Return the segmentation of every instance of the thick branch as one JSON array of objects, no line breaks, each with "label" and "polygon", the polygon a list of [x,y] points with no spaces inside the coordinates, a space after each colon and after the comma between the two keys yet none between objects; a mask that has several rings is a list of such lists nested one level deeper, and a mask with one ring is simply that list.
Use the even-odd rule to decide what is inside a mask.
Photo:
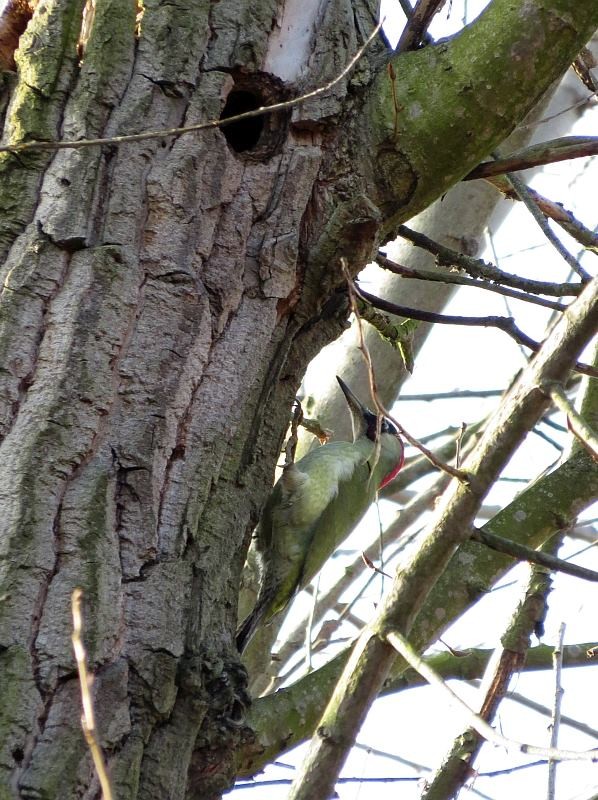
[{"label": "thick branch", "polygon": [[[508,506],[483,526],[483,530],[504,536],[511,536],[531,547],[536,547],[573,521],[580,510],[592,502],[598,491],[598,472],[587,453],[580,451],[553,472],[528,487]],[[321,668],[305,676],[295,684],[254,702],[247,722],[255,731],[257,740],[244,751],[241,772],[245,775],[253,774],[278,755],[311,735],[318,721],[321,708],[328,699],[348,656],[347,650]],[[412,636],[413,642],[423,649],[435,641],[445,628],[475,603],[513,565],[510,559],[473,542],[468,542],[453,557],[447,570],[435,587],[418,618]],[[435,655],[434,666],[445,677],[474,678],[484,671],[485,661],[482,656],[479,665],[475,665],[476,653],[469,653],[443,668]],[[385,682],[383,692],[399,691],[418,682],[401,662],[397,662],[389,679]],[[550,663],[550,652],[536,648],[527,656],[526,669],[543,669]],[[586,652],[588,648],[585,644],[581,650],[571,650],[572,664],[588,663]],[[463,580],[465,564],[467,578]]]},{"label": "thick branch", "polygon": [[397,224],[413,216],[465,176],[505,139],[555,80],[563,73],[598,26],[598,1],[572,4],[567,0],[546,0],[541,3],[530,3],[526,0],[494,0],[476,20],[451,40],[399,55],[392,62],[396,80],[392,80],[387,70],[380,70],[363,111],[363,126],[369,131],[368,142],[375,157],[375,179],[379,192],[373,199],[383,212],[385,233],[392,234]]},{"label": "thick branch", "polygon": [[[501,641],[502,645],[497,659],[490,659],[484,677],[484,684],[488,687],[480,713],[481,717],[491,723],[499,706],[506,694],[512,675],[521,670],[526,659],[532,635],[546,615],[546,599],[553,583],[546,571],[535,568],[531,573],[524,599],[517,608]],[[456,736],[450,751],[433,778],[428,784],[422,797],[426,800],[438,800],[456,795],[471,775],[473,764],[484,741],[482,737],[476,730],[470,728]],[[550,549],[555,549],[555,541],[562,537],[557,536],[549,544]]]},{"label": "thick branch", "polygon": [[394,660],[394,650],[385,639],[386,631],[393,630],[409,634],[417,614],[434,584],[446,568],[454,550],[468,537],[469,529],[485,495],[529,430],[541,417],[547,405],[547,398],[536,388],[541,380],[563,380],[571,368],[576,356],[594,333],[598,324],[598,280],[593,280],[554,328],[537,357],[530,362],[494,417],[467,464],[473,480],[467,487],[453,480],[420,548],[408,565],[398,573],[379,614],[359,638],[320,722],[290,795],[295,800],[332,794],[335,780],[371,704],[379,692]]}]

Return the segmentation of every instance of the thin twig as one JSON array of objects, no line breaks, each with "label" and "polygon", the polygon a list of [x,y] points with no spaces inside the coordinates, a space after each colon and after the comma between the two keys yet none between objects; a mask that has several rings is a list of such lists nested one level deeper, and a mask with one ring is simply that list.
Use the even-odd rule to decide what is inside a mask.
[{"label": "thin twig", "polygon": [[466,471],[453,467],[449,464],[438,459],[437,456],[417,439],[410,435],[402,425],[392,417],[388,417],[397,427],[400,433],[412,446],[416,448],[424,455],[426,459],[438,469],[458,479],[461,483],[465,485],[469,483],[469,477]]},{"label": "thin twig", "polygon": [[[516,692],[510,692],[507,699],[532,710],[547,718],[551,718],[553,711],[548,707],[535,701],[528,697]],[[595,739],[598,739],[598,730],[572,717],[565,715],[561,715],[561,724],[569,727]],[[563,654],[568,651],[563,647]],[[526,661],[526,671],[528,666]],[[574,647],[570,645],[569,648]]]},{"label": "thin twig", "polygon": [[543,117],[539,120],[527,123],[523,123],[517,126],[516,131],[520,132],[534,129],[541,125],[550,123],[562,116],[566,115],[568,113],[584,106],[594,105],[596,102],[596,96],[589,95],[549,115]]},{"label": "thin twig", "polygon": [[565,448],[550,436],[541,430],[536,427],[530,432],[537,436],[546,442],[560,453],[562,453]]},{"label": "thin twig", "polygon": [[471,538],[498,552],[503,553],[519,560],[537,564],[553,571],[560,572],[592,582],[598,582],[598,572],[589,569],[569,562],[545,552],[531,549],[521,544],[482,530],[475,528]]},{"label": "thin twig", "polygon": [[[487,232],[494,262],[498,268],[500,264],[499,256],[496,250],[493,233],[489,227]],[[522,345],[520,343],[518,346],[525,364],[529,361],[529,356]],[[508,298],[504,297],[503,299],[507,314],[510,318],[514,316],[510,308]],[[547,323],[545,329],[549,331],[550,327]],[[553,315],[557,316],[553,310]]]},{"label": "thin twig", "polygon": [[[370,294],[357,286],[357,291],[362,299],[375,307],[392,314],[431,323],[445,324],[476,327],[495,327],[506,333],[517,342],[525,346],[534,352],[538,352],[542,344],[534,340],[519,329],[512,317],[493,316],[479,317],[467,317],[441,314],[399,305]],[[576,362],[574,368],[577,372],[598,378],[598,369],[581,362]]]},{"label": "thin twig", "polygon": [[319,572],[315,582],[311,606],[305,629],[305,635],[306,667],[310,672],[312,669],[312,636],[315,614],[318,601],[319,589],[321,572]]},{"label": "thin twig", "polygon": [[[574,214],[560,203],[551,200],[528,186],[526,191],[544,215],[556,222],[560,227],[585,248],[598,253],[598,236],[596,232],[588,228],[576,218]],[[486,179],[507,198],[513,200],[520,199],[504,175]]]},{"label": "thin twig", "polygon": [[[553,653],[553,664],[555,689],[553,703],[551,724],[550,749],[557,747],[561,718],[561,707],[563,692],[562,684],[563,650],[564,637],[566,625],[563,621],[559,628],[557,644]],[[556,782],[557,761],[553,759],[549,759],[548,764],[548,779],[547,800],[555,800]]]},{"label": "thin twig", "polygon": [[532,168],[548,164],[576,158],[591,156],[598,154],[598,137],[586,136],[570,136],[536,144],[494,161],[481,163],[466,176],[463,180],[470,180],[489,177]]},{"label": "thin twig", "polygon": [[[509,685],[512,677],[523,669],[528,654],[531,637],[545,616],[546,599],[552,583],[546,571],[534,568],[531,572],[523,600],[518,606],[501,638],[501,644],[487,661],[479,689],[482,699],[479,705],[479,716],[491,725],[500,705],[507,695]],[[438,800],[456,796],[471,776],[476,774],[474,764],[485,740],[476,731],[469,728],[457,734],[450,749],[424,791],[421,800]],[[551,547],[556,546],[553,538]]]},{"label": "thin twig", "polygon": [[434,466],[458,479],[462,483],[466,484],[470,481],[467,473],[441,461],[427,448],[411,435],[385,408],[381,402],[378,395],[372,360],[363,335],[362,323],[357,301],[357,296],[367,301],[367,297],[354,283],[349,274],[345,259],[341,259],[341,265],[347,281],[351,309],[355,316],[358,323],[359,347],[367,364],[371,395],[378,415],[378,425],[380,426],[382,417],[388,418],[397,428],[400,434],[414,447],[419,450]]},{"label": "thin twig", "polygon": [[83,625],[81,607],[83,592],[81,588],[76,588],[71,595],[71,602],[73,626],[71,639],[77,665],[80,687],[83,712],[81,718],[81,724],[86,742],[90,751],[102,791],[103,800],[112,800],[112,792],[101,749],[98,742],[93,703],[90,690],[94,677],[87,672],[86,653],[82,639],[83,631]]},{"label": "thin twig", "polygon": [[294,107],[328,91],[341,81],[353,68],[361,58],[367,48],[381,29],[382,22],[379,22],[362,46],[343,69],[335,78],[324,85],[299,97],[267,106],[263,106],[225,119],[217,119],[182,127],[150,131],[134,134],[103,138],[45,142],[33,141],[4,145],[0,146],[0,152],[7,152],[16,153],[33,150],[45,150],[80,149],[85,147],[109,145],[120,145],[126,143],[138,142],[156,138],[174,137],[205,130],[220,128],[241,121]]},{"label": "thin twig", "polygon": [[458,274],[447,272],[437,272],[430,270],[417,269],[398,264],[379,253],[375,260],[380,266],[395,274],[408,278],[468,286],[493,292],[516,299],[549,308],[558,311],[564,311],[566,307],[564,304],[496,284],[487,280],[481,279],[468,278]]},{"label": "thin twig", "polygon": [[497,267],[481,259],[472,257],[451,249],[404,225],[399,225],[396,230],[397,234],[434,255],[440,265],[459,268],[464,270],[474,278],[482,278],[519,289],[528,293],[559,297],[579,295],[583,287],[582,283],[556,283],[527,279],[501,270]]},{"label": "thin twig", "polygon": [[558,253],[565,261],[580,277],[583,282],[590,280],[590,276],[573,255],[566,248],[550,227],[544,215],[528,191],[526,184],[516,173],[508,172],[505,176],[515,192],[526,207],[542,231],[546,238]]},{"label": "thin twig", "polygon": [[504,389],[492,389],[490,390],[458,390],[443,392],[427,393],[405,394],[401,394],[400,398],[401,402],[430,402],[438,400],[471,399],[499,397],[504,394]]},{"label": "thin twig", "polygon": [[484,739],[511,752],[529,753],[548,759],[561,761],[568,760],[598,761],[598,748],[584,751],[573,751],[554,748],[543,748],[506,737],[498,733],[495,729],[471,709],[416,652],[405,638],[397,631],[391,631],[386,634],[386,639],[409,664],[414,669],[431,685],[436,687],[440,690],[451,706],[461,711],[470,727],[474,728]]}]

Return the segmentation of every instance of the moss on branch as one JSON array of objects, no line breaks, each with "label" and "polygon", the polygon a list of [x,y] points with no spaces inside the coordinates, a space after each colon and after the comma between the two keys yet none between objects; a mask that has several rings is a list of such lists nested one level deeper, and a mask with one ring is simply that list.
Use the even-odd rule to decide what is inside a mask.
[{"label": "moss on branch", "polygon": [[386,70],[380,72],[364,110],[364,121],[373,131],[372,151],[377,153],[376,175],[380,196],[377,201],[385,216],[385,229],[390,233],[399,221],[407,219],[427,206],[461,178],[508,136],[554,81],[559,78],[598,26],[598,4],[597,0],[573,6],[566,0],[546,0],[530,3],[525,0],[494,0],[477,20],[452,39],[412,52],[399,55],[393,64],[396,80],[391,81]]}]

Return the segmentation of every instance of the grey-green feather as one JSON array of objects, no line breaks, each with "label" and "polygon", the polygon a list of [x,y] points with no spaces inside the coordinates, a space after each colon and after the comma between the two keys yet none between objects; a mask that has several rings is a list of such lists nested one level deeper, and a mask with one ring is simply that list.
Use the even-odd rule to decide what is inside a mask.
[{"label": "grey-green feather", "polygon": [[237,647],[241,653],[259,624],[268,621],[286,607],[296,592],[308,585],[341,542],[345,539],[367,510],[383,480],[403,462],[403,446],[396,433],[381,432],[378,445],[368,436],[363,414],[370,414],[370,434],[372,413],[363,408],[348,389],[341,384],[346,394],[354,421],[355,442],[331,442],[310,452],[296,464],[289,465],[273,489],[264,509],[257,533],[257,551],[261,564],[261,584],[255,608],[239,628],[237,634]]}]

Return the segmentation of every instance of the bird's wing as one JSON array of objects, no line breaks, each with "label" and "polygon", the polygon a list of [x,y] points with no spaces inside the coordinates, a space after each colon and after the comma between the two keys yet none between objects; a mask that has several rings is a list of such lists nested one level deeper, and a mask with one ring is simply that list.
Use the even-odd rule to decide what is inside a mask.
[{"label": "bird's wing", "polygon": [[[374,482],[369,483],[372,476],[368,460],[375,446],[371,443],[364,440],[360,443],[353,443],[335,454],[341,458],[334,458],[333,479],[328,486],[325,499],[320,495],[317,512],[313,514],[304,534],[304,543],[307,539],[307,550],[304,557],[298,587],[303,588],[315,575],[360,519],[373,498],[377,487]],[[317,475],[318,470],[310,470],[311,474]]]},{"label": "bird's wing", "polygon": [[279,508],[281,516],[296,529],[302,528],[311,529],[314,523],[326,510],[338,495],[340,487],[353,478],[357,470],[366,463],[374,448],[373,444],[365,440],[360,447],[358,443],[339,442],[331,443],[312,451],[285,472],[280,481],[281,487],[281,501]]}]

